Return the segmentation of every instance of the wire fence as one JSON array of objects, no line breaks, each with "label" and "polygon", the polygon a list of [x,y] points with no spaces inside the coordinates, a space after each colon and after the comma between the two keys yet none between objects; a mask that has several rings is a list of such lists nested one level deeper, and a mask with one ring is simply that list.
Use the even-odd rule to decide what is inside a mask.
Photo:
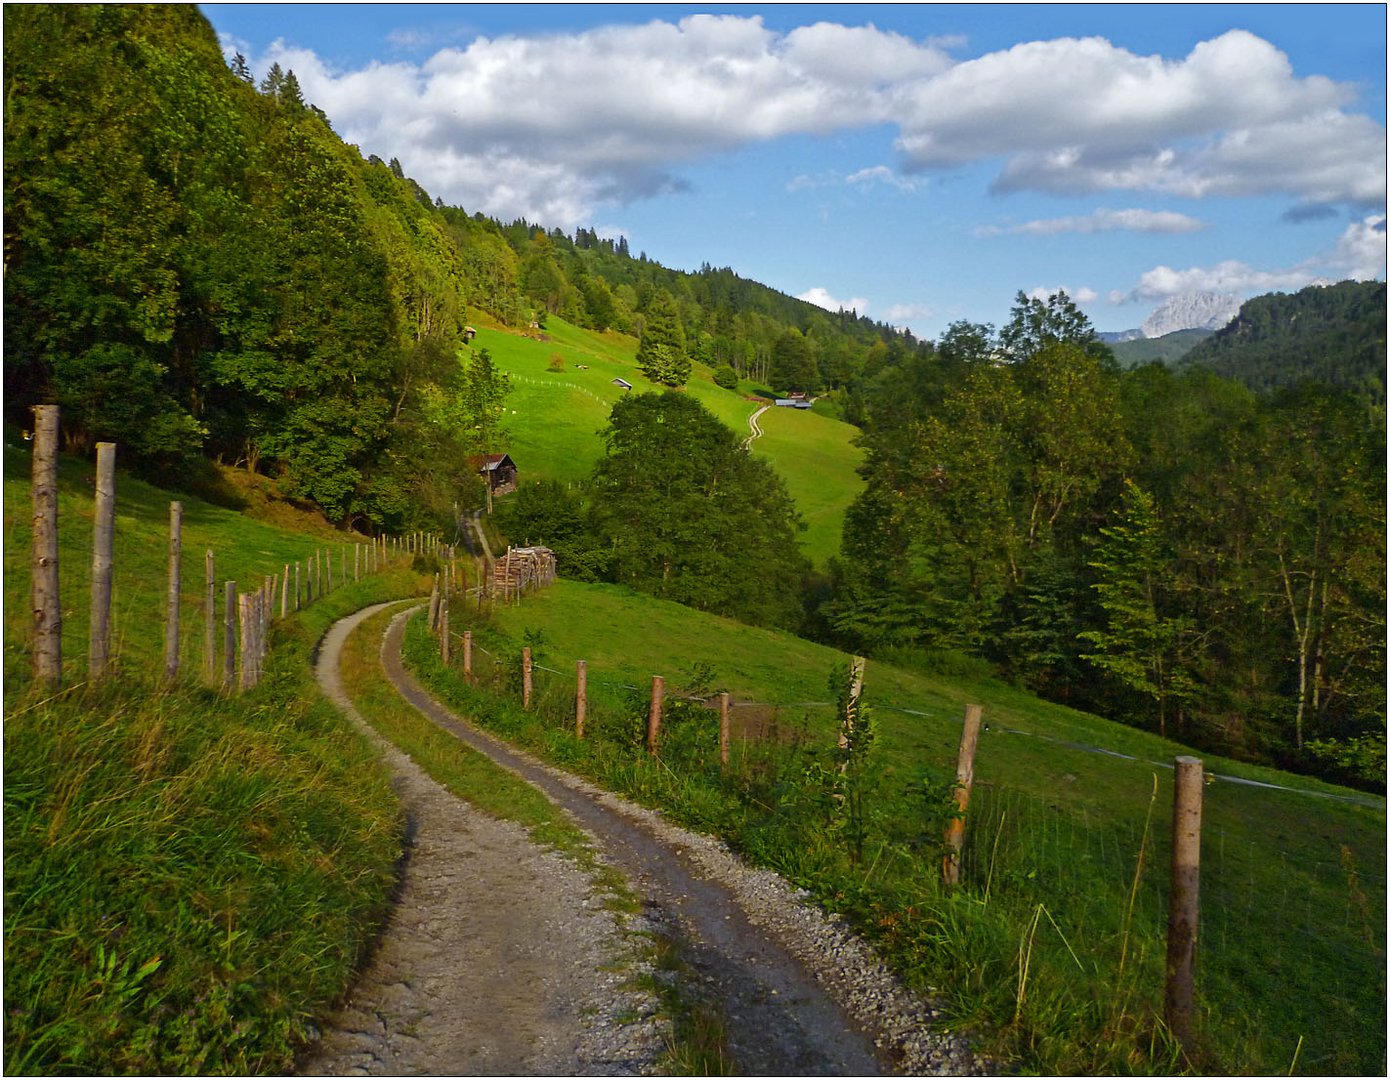
[{"label": "wire fence", "polygon": [[[1384,1058],[1386,886],[1384,800],[1213,771],[1206,774],[1201,860],[1201,927],[1197,981],[1204,1039],[1250,1042],[1246,1068],[1263,1072],[1283,1053],[1282,1072],[1377,1072]],[[1144,981],[1156,1009],[1165,965],[1162,937],[1169,902],[1173,763],[996,722],[981,739],[960,871],[973,902],[1033,915],[1028,950],[1053,948],[1056,963],[1105,986],[1123,977]],[[657,762],[646,743],[653,687],[585,665],[585,738],[576,739],[576,671],[547,648],[543,661],[531,662],[528,722],[559,755],[605,761],[612,774],[661,801],[685,799],[715,827],[726,831],[737,816],[739,843],[752,850],[778,829],[780,847],[763,853],[804,881],[824,871],[819,839],[804,823],[828,826],[834,814],[826,778],[836,766],[837,703],[806,699],[729,701],[730,749],[721,755],[718,698],[695,662],[682,685],[665,692]],[[883,725],[887,713],[907,719],[920,742],[938,747],[935,759],[881,766],[866,780],[865,815],[853,877],[905,910],[938,903],[944,891],[936,877],[951,785],[954,743],[961,731],[961,717],[927,703],[872,704],[872,678],[865,695]],[[505,702],[520,703],[525,676],[520,648],[491,651],[474,640],[470,678]],[[471,631],[456,631],[451,655],[460,669],[460,641]]]}]

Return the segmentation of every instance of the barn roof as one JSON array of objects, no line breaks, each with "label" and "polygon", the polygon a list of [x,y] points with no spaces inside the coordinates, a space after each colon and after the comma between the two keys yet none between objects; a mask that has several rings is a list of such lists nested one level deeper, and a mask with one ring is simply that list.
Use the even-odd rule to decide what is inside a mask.
[{"label": "barn roof", "polygon": [[506,465],[516,468],[508,454],[500,454],[476,455],[469,458],[470,464],[481,471],[494,471]]}]

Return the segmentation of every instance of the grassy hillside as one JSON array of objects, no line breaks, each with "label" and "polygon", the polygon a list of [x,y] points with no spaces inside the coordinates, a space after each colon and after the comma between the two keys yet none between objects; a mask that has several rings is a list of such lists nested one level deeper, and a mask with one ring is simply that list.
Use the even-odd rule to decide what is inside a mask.
[{"label": "grassy hillside", "polygon": [[[912,670],[869,662],[865,693],[874,727],[860,860],[848,852],[843,826],[828,827],[808,779],[828,764],[837,726],[826,677],[845,656],[782,633],[750,628],[613,587],[563,583],[476,628],[476,637],[513,678],[521,645],[529,642],[540,666],[541,716],[504,719],[510,733],[731,841],[819,893],[877,938],[911,980],[947,991],[953,1020],[991,1031],[995,1048],[1042,1072],[1165,1071],[1173,1062],[1143,1053],[1133,1038],[1161,1008],[1173,756],[1188,751],[1171,741],[1040,700],[987,678]],[[1208,756],[1204,821],[1199,1070],[1216,1071],[1379,1072],[1385,1055],[1385,801],[1268,769]],[[635,724],[652,673],[664,674],[671,698],[695,682],[734,694],[734,775],[718,776],[712,714],[671,721],[673,745],[660,768],[644,768]],[[981,735],[965,860],[966,888],[949,894],[939,884],[939,839],[965,702],[983,703],[987,730]],[[579,744],[567,730],[575,659],[587,659],[594,737]],[[468,706],[484,717],[496,708],[474,695]]]},{"label": "grassy hillside", "polygon": [[[632,393],[649,392],[654,388],[635,366],[635,341],[621,334],[588,332],[553,317],[547,320],[546,342],[500,330],[481,329],[473,345],[488,349],[495,363],[513,378],[513,391],[508,400],[505,425],[510,434],[510,452],[523,478],[548,478],[568,482],[586,479],[604,450],[598,434],[606,425],[611,404],[626,392],[611,381],[620,377],[633,385]],[[753,443],[753,452],[767,459],[783,479],[807,523],[801,548],[819,566],[838,551],[845,510],[863,485],[855,470],[864,455],[852,442],[856,428],[806,411],[771,409],[762,416],[763,438]],[[743,392],[735,393],[714,385],[705,366],[696,364],[686,391],[735,432],[748,433],[748,418],[760,407]],[[562,365],[551,368],[557,356]]]},{"label": "grassy hillside", "polygon": [[324,545],[326,536],[290,532],[184,496],[183,680],[159,686],[169,494],[118,472],[113,620],[116,675],[99,688],[85,684],[93,503],[91,468],[79,459],[61,462],[59,502],[65,681],[57,695],[30,686],[28,653],[29,447],[7,437],[4,462],[5,670],[4,690],[5,1068],[10,1074],[247,1074],[288,1072],[312,1022],[344,992],[386,909],[400,847],[398,804],[368,747],[319,693],[309,668],[314,647],[329,622],[365,604],[419,591],[420,580],[402,567],[340,588],[272,628],[265,681],[251,692],[227,696],[201,687],[203,550],[216,549],[220,580],[233,577],[245,586]]}]

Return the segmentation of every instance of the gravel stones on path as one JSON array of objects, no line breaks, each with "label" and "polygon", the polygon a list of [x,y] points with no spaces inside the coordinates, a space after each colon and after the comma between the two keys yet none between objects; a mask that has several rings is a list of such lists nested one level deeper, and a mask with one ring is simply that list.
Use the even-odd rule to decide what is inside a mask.
[{"label": "gravel stones on path", "polygon": [[634,1075],[654,1072],[669,1036],[652,992],[633,988],[633,977],[648,970],[635,934],[645,929],[642,920],[609,912],[587,873],[569,859],[533,844],[523,826],[490,817],[442,788],[360,720],[337,679],[337,654],[349,631],[376,608],[335,625],[320,651],[318,674],[326,693],[379,746],[406,811],[408,847],[397,903],[374,954],[344,1007],[331,1020],[300,1071],[309,1075]]},{"label": "gravel stones on path", "polygon": [[656,932],[670,941],[684,960],[684,971],[658,973],[665,982],[677,977],[681,994],[722,1010],[733,1070],[743,1075],[982,1075],[987,1068],[960,1038],[932,1031],[936,1014],[930,1002],[909,991],[841,919],[818,910],[808,895],[770,871],[746,866],[720,841],[677,827],[661,816],[528,756],[459,719],[424,692],[399,663],[405,613],[391,622],[381,651],[387,676],[410,703],[446,730],[538,786],[592,836],[601,859],[623,872],[645,905],[645,917],[625,920],[603,909],[588,876],[567,859],[535,847],[522,827],[489,818],[434,784],[356,716],[337,682],[337,652],[350,629],[379,607],[335,625],[322,647],[318,673],[326,692],[369,734],[392,769],[415,832],[397,907],[368,970],[304,1067],[309,1074],[607,1075],[650,1073],[658,1070],[670,1033],[656,1015],[655,996],[632,988],[632,975],[647,971],[632,934]]}]

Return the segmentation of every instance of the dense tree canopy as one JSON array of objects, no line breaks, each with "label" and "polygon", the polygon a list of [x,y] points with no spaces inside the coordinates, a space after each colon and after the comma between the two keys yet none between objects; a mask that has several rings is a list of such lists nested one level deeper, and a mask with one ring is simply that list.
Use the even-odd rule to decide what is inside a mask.
[{"label": "dense tree canopy", "polygon": [[800,619],[800,581],[807,568],[795,542],[800,517],[779,476],[764,462],[747,454],[739,438],[694,400],[680,393],[627,395],[614,405],[606,438],[607,452],[596,468],[593,489],[594,524],[612,550],[614,579],[651,594],[758,624],[793,625]]},{"label": "dense tree canopy", "polygon": [[871,651],[913,645],[978,653],[1041,692],[1214,749],[1307,769],[1321,766],[1305,751],[1310,740],[1323,761],[1358,761],[1360,783],[1374,782],[1377,759],[1366,749],[1379,740],[1382,784],[1385,719],[1385,421],[1382,407],[1309,381],[1269,398],[1199,368],[1177,374],[1157,363],[1120,373],[1064,296],[1041,302],[1020,295],[1014,319],[996,341],[988,328],[956,323],[943,337],[936,354],[884,365],[865,397],[866,488],[847,516],[842,552],[825,616],[842,643]]}]

